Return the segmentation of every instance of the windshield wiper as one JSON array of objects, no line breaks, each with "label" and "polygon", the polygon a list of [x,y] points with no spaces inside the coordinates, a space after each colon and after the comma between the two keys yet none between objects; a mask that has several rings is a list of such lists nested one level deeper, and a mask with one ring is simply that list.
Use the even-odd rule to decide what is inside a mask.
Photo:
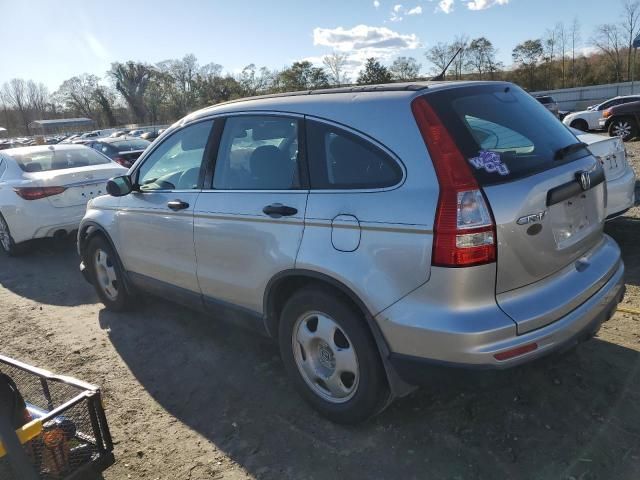
[{"label": "windshield wiper", "polygon": [[587,143],[579,142],[577,143],[571,144],[561,148],[555,151],[554,156],[554,160],[561,160],[565,158],[569,154],[587,147]]}]

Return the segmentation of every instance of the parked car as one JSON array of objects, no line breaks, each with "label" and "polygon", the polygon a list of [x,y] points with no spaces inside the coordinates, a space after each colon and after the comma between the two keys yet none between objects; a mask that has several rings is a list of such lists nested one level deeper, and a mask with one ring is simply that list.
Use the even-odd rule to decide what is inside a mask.
[{"label": "parked car", "polygon": [[557,103],[553,97],[548,95],[543,95],[535,97],[543,106],[557,117],[559,117],[559,107]]},{"label": "parked car", "polygon": [[95,196],[104,194],[106,181],[111,177],[123,174],[126,170],[105,156],[84,146],[72,145],[54,145],[49,146],[23,147],[0,151],[0,248],[9,255],[19,252],[23,243],[31,239],[65,235],[77,229],[85,211],[87,201]]},{"label": "parked car", "polygon": [[121,165],[127,168],[131,167],[135,161],[150,144],[150,142],[144,139],[133,137],[122,136],[115,138],[102,138],[88,144],[88,146],[102,153]]},{"label": "parked car", "polygon": [[130,136],[135,136],[137,137],[145,133],[145,130],[139,129],[133,129],[135,130],[131,130],[128,134]]},{"label": "parked car", "polygon": [[634,170],[627,160],[623,141],[618,137],[606,137],[602,135],[586,133],[576,129],[571,129],[577,138],[586,144],[591,152],[600,162],[603,166],[607,185],[607,221],[623,214],[635,204],[635,190],[636,176]]},{"label": "parked car", "polygon": [[129,130],[125,130],[127,129],[123,130],[118,130],[114,132],[110,135],[111,138],[115,138],[123,136],[128,134],[129,132]]},{"label": "parked car", "polygon": [[506,369],[589,339],[613,313],[624,292],[624,269],[617,244],[603,232],[606,196],[604,171],[599,161],[535,99],[515,85],[504,82],[459,82],[365,86],[271,96],[230,102],[195,112],[172,126],[138,160],[128,174],[110,180],[107,195],[90,201],[78,235],[81,269],[108,310],[123,310],[140,301],[136,292],[151,292],[277,338],[286,370],[303,397],[320,412],[335,422],[358,422],[381,411],[395,397],[404,395],[429,378],[429,366]]},{"label": "parked car", "polygon": [[626,142],[634,138],[640,134],[639,120],[640,108],[640,101],[636,101],[617,105],[609,108],[603,112],[603,117],[600,121],[601,128],[607,131],[610,136],[616,136],[621,138]]},{"label": "parked car", "polygon": [[562,122],[569,127],[584,131],[593,130],[601,130],[602,126],[599,123],[605,110],[613,106],[640,100],[640,96],[632,95],[634,96],[619,96],[608,100],[599,104],[588,107],[587,110],[571,113],[565,116]]},{"label": "parked car", "polygon": [[152,141],[159,136],[161,132],[159,131],[150,131],[142,134],[141,134],[140,138],[144,139],[145,140]]}]

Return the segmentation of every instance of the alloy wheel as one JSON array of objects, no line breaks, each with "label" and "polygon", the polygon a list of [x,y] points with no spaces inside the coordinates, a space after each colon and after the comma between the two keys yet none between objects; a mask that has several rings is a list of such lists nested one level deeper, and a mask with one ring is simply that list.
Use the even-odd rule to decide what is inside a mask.
[{"label": "alloy wheel", "polygon": [[297,368],[304,380],[316,395],[332,403],[343,403],[351,399],[356,393],[359,380],[359,370],[358,359],[352,343],[342,328],[329,316],[320,312],[308,312],[301,316],[296,322],[292,331],[292,347]]},{"label": "alloy wheel", "polygon": [[614,135],[620,137],[625,138],[631,134],[632,128],[631,124],[627,121],[617,121],[613,127],[613,131]]},{"label": "alloy wheel", "polygon": [[97,281],[99,286],[104,293],[110,300],[115,301],[118,295],[118,280],[113,261],[107,253],[103,249],[97,248],[94,254],[94,267]]}]

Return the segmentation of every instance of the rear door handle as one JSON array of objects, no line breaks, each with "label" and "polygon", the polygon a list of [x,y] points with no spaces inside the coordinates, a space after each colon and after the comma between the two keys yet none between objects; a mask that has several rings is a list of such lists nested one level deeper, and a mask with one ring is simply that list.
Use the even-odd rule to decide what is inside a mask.
[{"label": "rear door handle", "polygon": [[278,203],[274,203],[263,208],[263,213],[272,217],[273,218],[279,218],[283,216],[291,216],[297,214],[298,210],[295,208]]},{"label": "rear door handle", "polygon": [[174,201],[170,201],[167,203],[167,207],[174,211],[176,211],[186,209],[189,207],[189,203],[179,200],[172,200]]}]

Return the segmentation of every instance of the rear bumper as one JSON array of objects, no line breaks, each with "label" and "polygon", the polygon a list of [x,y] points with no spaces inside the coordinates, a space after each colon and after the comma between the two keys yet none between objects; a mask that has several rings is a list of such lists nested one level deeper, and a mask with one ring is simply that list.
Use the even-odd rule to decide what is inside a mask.
[{"label": "rear bumper", "polygon": [[[441,365],[467,368],[498,369],[507,368],[530,361],[592,336],[598,329],[601,323],[611,316],[624,295],[624,266],[617,256],[615,263],[617,267],[597,291],[580,304],[552,323],[519,335],[515,323],[495,304],[477,308],[470,306],[458,311],[450,312],[448,318],[444,312],[434,312],[432,306],[424,304],[424,299],[419,292],[411,294],[379,314],[376,318],[391,350],[390,359],[400,374],[408,369],[407,365]],[[494,355],[532,344],[538,345],[535,350],[507,360],[497,360]]]},{"label": "rear bumper", "polygon": [[628,167],[623,175],[613,180],[607,181],[607,219],[614,218],[635,205],[635,191],[636,177],[632,167]]},{"label": "rear bumper", "polygon": [[58,208],[50,206],[44,199],[29,202],[25,205],[8,209],[3,212],[7,221],[13,239],[17,243],[39,238],[51,237],[58,231],[63,230],[67,233],[77,229],[86,211],[86,205]]}]

